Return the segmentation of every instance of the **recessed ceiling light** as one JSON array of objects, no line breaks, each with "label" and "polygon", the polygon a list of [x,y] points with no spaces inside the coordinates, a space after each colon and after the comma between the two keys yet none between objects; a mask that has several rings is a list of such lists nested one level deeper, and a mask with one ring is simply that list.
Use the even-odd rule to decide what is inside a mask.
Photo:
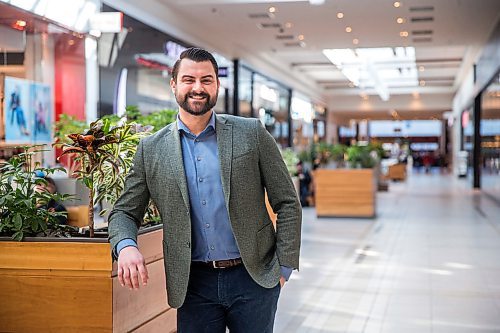
[{"label": "recessed ceiling light", "polygon": [[275,13],[276,11],[276,7],[272,7],[274,6],[271,7],[267,10],[271,13]]},{"label": "recessed ceiling light", "polygon": [[418,67],[418,70],[421,72],[425,71],[425,67],[421,65],[421,66]]},{"label": "recessed ceiling light", "polygon": [[338,12],[337,14],[337,18],[342,19],[344,16],[345,15],[341,12]]},{"label": "recessed ceiling light", "polygon": [[404,19],[400,17],[398,18],[396,19],[398,20],[396,20],[398,24],[400,24],[404,23]]},{"label": "recessed ceiling light", "polygon": [[25,27],[26,25],[26,21],[21,20],[17,20],[15,24],[20,27]]},{"label": "recessed ceiling light", "polygon": [[285,22],[285,27],[287,28],[291,28],[292,27],[292,23],[291,22],[287,22],[286,24]]},{"label": "recessed ceiling light", "polygon": [[75,41],[73,40],[69,40],[68,43],[70,45],[74,45],[75,43]]},{"label": "recessed ceiling light", "polygon": [[408,31],[401,31],[400,34],[401,37],[408,37],[409,34]]},{"label": "recessed ceiling light", "polygon": [[425,86],[426,82],[424,80],[420,80],[419,82],[420,86]]},{"label": "recessed ceiling light", "polygon": [[352,32],[352,28],[348,26],[348,27],[345,28],[345,31],[348,33]]},{"label": "recessed ceiling light", "polygon": [[393,7],[399,8],[401,5],[401,3],[397,1],[396,2],[395,1],[393,5],[395,6]]},{"label": "recessed ceiling light", "polygon": [[353,44],[357,45],[358,43],[359,45],[359,39],[355,38],[354,40],[353,38]]},{"label": "recessed ceiling light", "polygon": [[299,36],[298,34],[298,39],[302,41],[303,40],[305,39],[304,35],[300,34]]}]

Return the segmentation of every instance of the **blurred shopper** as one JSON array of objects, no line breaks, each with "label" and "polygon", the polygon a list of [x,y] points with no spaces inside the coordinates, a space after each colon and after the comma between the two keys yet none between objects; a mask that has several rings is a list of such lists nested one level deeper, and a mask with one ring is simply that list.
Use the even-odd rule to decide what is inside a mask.
[{"label": "blurred shopper", "polygon": [[312,179],[310,174],[308,170],[304,168],[303,162],[300,160],[297,164],[297,176],[299,179],[299,193],[301,206],[304,207],[309,206],[309,204],[308,200],[311,195],[311,183]]},{"label": "blurred shopper", "polygon": [[[178,333],[194,332],[225,333],[227,327],[233,332],[259,333],[272,332],[277,303],[281,288],[294,269],[298,269],[301,225],[301,210],[292,182],[275,141],[258,120],[215,114],[212,109],[217,101],[219,86],[217,63],[210,53],[202,49],[190,48],[183,52],[174,66],[170,85],[179,106],[177,121],[140,142],[125,188],[109,217],[109,232],[113,255],[118,257],[118,277],[121,284],[131,289],[137,289],[148,281],[148,274],[143,258],[136,245],[137,232],[150,198],[155,202],[162,217],[163,226],[166,279],[169,305],[177,309]],[[271,204],[277,215],[276,232],[267,213],[264,196],[266,190]]]}]

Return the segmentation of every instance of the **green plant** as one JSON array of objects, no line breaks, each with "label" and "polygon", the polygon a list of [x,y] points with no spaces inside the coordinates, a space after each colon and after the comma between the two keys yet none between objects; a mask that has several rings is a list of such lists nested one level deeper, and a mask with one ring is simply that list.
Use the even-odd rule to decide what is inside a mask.
[{"label": "green plant", "polygon": [[298,157],[300,161],[307,162],[311,163],[313,160],[313,154],[311,150],[303,150],[299,152],[297,156]]},{"label": "green plant", "polygon": [[[63,147],[62,157],[66,154],[76,154],[80,167],[75,173],[76,177],[89,189],[89,205],[90,237],[94,236],[94,212],[93,208],[96,203],[100,203],[104,200],[113,205],[124,187],[125,177],[129,170],[140,138],[150,134],[147,128],[135,123],[127,123],[113,127],[110,119],[102,119],[91,123],[90,128],[81,133],[74,133],[67,135],[73,143],[58,144]],[[105,215],[105,210],[100,213]]]},{"label": "green plant", "polygon": [[288,171],[291,176],[295,176],[297,173],[297,164],[299,161],[297,154],[292,148],[287,148],[281,151],[281,153],[284,161],[286,165]]},{"label": "green plant", "polygon": [[61,201],[70,199],[71,195],[60,194],[37,190],[37,186],[47,185],[47,180],[37,177],[38,172],[49,175],[57,171],[66,171],[62,168],[42,168],[38,162],[34,162],[34,156],[39,150],[40,146],[30,147],[25,145],[23,152],[11,158],[6,162],[0,164],[0,235],[7,235],[20,242],[25,236],[54,235],[61,235],[66,236],[71,227],[60,225],[58,217],[67,215],[62,212],[56,212],[52,209],[48,209],[46,205],[50,200]]},{"label": "green plant", "polygon": [[329,149],[330,151],[330,159],[337,162],[343,162],[345,158],[345,155],[348,147],[342,144],[333,144],[335,145],[331,145]]},{"label": "green plant", "polygon": [[351,146],[347,148],[347,153],[348,161],[352,164],[350,165],[354,167],[369,168],[373,168],[377,163],[379,159],[377,151],[375,147],[371,145],[365,145],[361,146],[356,144],[355,146]]},{"label": "green plant", "polygon": [[139,110],[137,106],[126,106],[126,117],[128,122],[136,122],[145,126],[151,126],[152,128],[151,132],[153,133],[161,129],[165,126],[175,121],[178,112],[175,110],[165,109],[143,115]]}]

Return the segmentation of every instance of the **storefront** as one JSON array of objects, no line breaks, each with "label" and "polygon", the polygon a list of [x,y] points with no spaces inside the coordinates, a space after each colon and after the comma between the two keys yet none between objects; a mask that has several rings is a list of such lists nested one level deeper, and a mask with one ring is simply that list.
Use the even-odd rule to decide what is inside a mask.
[{"label": "storefront", "polygon": [[238,69],[236,84],[238,91],[237,99],[238,103],[234,113],[241,116],[259,118],[266,128],[273,136],[281,147],[288,147],[292,145],[292,131],[290,130],[292,121],[290,113],[291,111],[291,99],[292,93],[291,89],[274,80],[255,71],[246,65],[242,65],[239,61],[235,61]]},{"label": "storefront", "polygon": [[[49,0],[43,2],[35,1],[18,1],[0,0],[0,92],[4,101],[1,107],[0,143],[1,147],[0,159],[6,159],[18,152],[11,147],[21,144],[51,144],[53,140],[53,124],[62,113],[84,120],[87,115],[95,114],[96,105],[92,105],[87,83],[85,79],[92,64],[88,62],[92,55],[92,45],[96,44],[95,39],[86,33],[89,29],[89,20],[95,13],[99,12],[100,2],[96,0],[79,0],[68,2]],[[53,153],[46,153],[43,159],[44,164],[53,165],[55,162]]]},{"label": "storefront", "polygon": [[306,97],[298,93],[294,92],[292,97],[291,108],[292,127],[293,145],[297,151],[302,151],[310,149],[311,145],[321,142],[326,142],[326,130],[325,126],[326,118],[326,108],[320,104],[316,104]]}]

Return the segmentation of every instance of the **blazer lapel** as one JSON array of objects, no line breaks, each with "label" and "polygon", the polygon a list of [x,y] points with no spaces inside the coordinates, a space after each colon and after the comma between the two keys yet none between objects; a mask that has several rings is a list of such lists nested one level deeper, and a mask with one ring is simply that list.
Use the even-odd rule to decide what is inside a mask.
[{"label": "blazer lapel", "polygon": [[166,137],[167,151],[167,158],[169,161],[173,172],[176,179],[182,195],[183,199],[188,210],[190,209],[189,198],[182,155],[182,150],[178,128],[176,122]]},{"label": "blazer lapel", "polygon": [[229,211],[230,184],[231,174],[232,149],[233,145],[232,125],[227,123],[227,119],[222,116],[216,116],[216,130],[218,151],[222,185],[226,204]]}]

